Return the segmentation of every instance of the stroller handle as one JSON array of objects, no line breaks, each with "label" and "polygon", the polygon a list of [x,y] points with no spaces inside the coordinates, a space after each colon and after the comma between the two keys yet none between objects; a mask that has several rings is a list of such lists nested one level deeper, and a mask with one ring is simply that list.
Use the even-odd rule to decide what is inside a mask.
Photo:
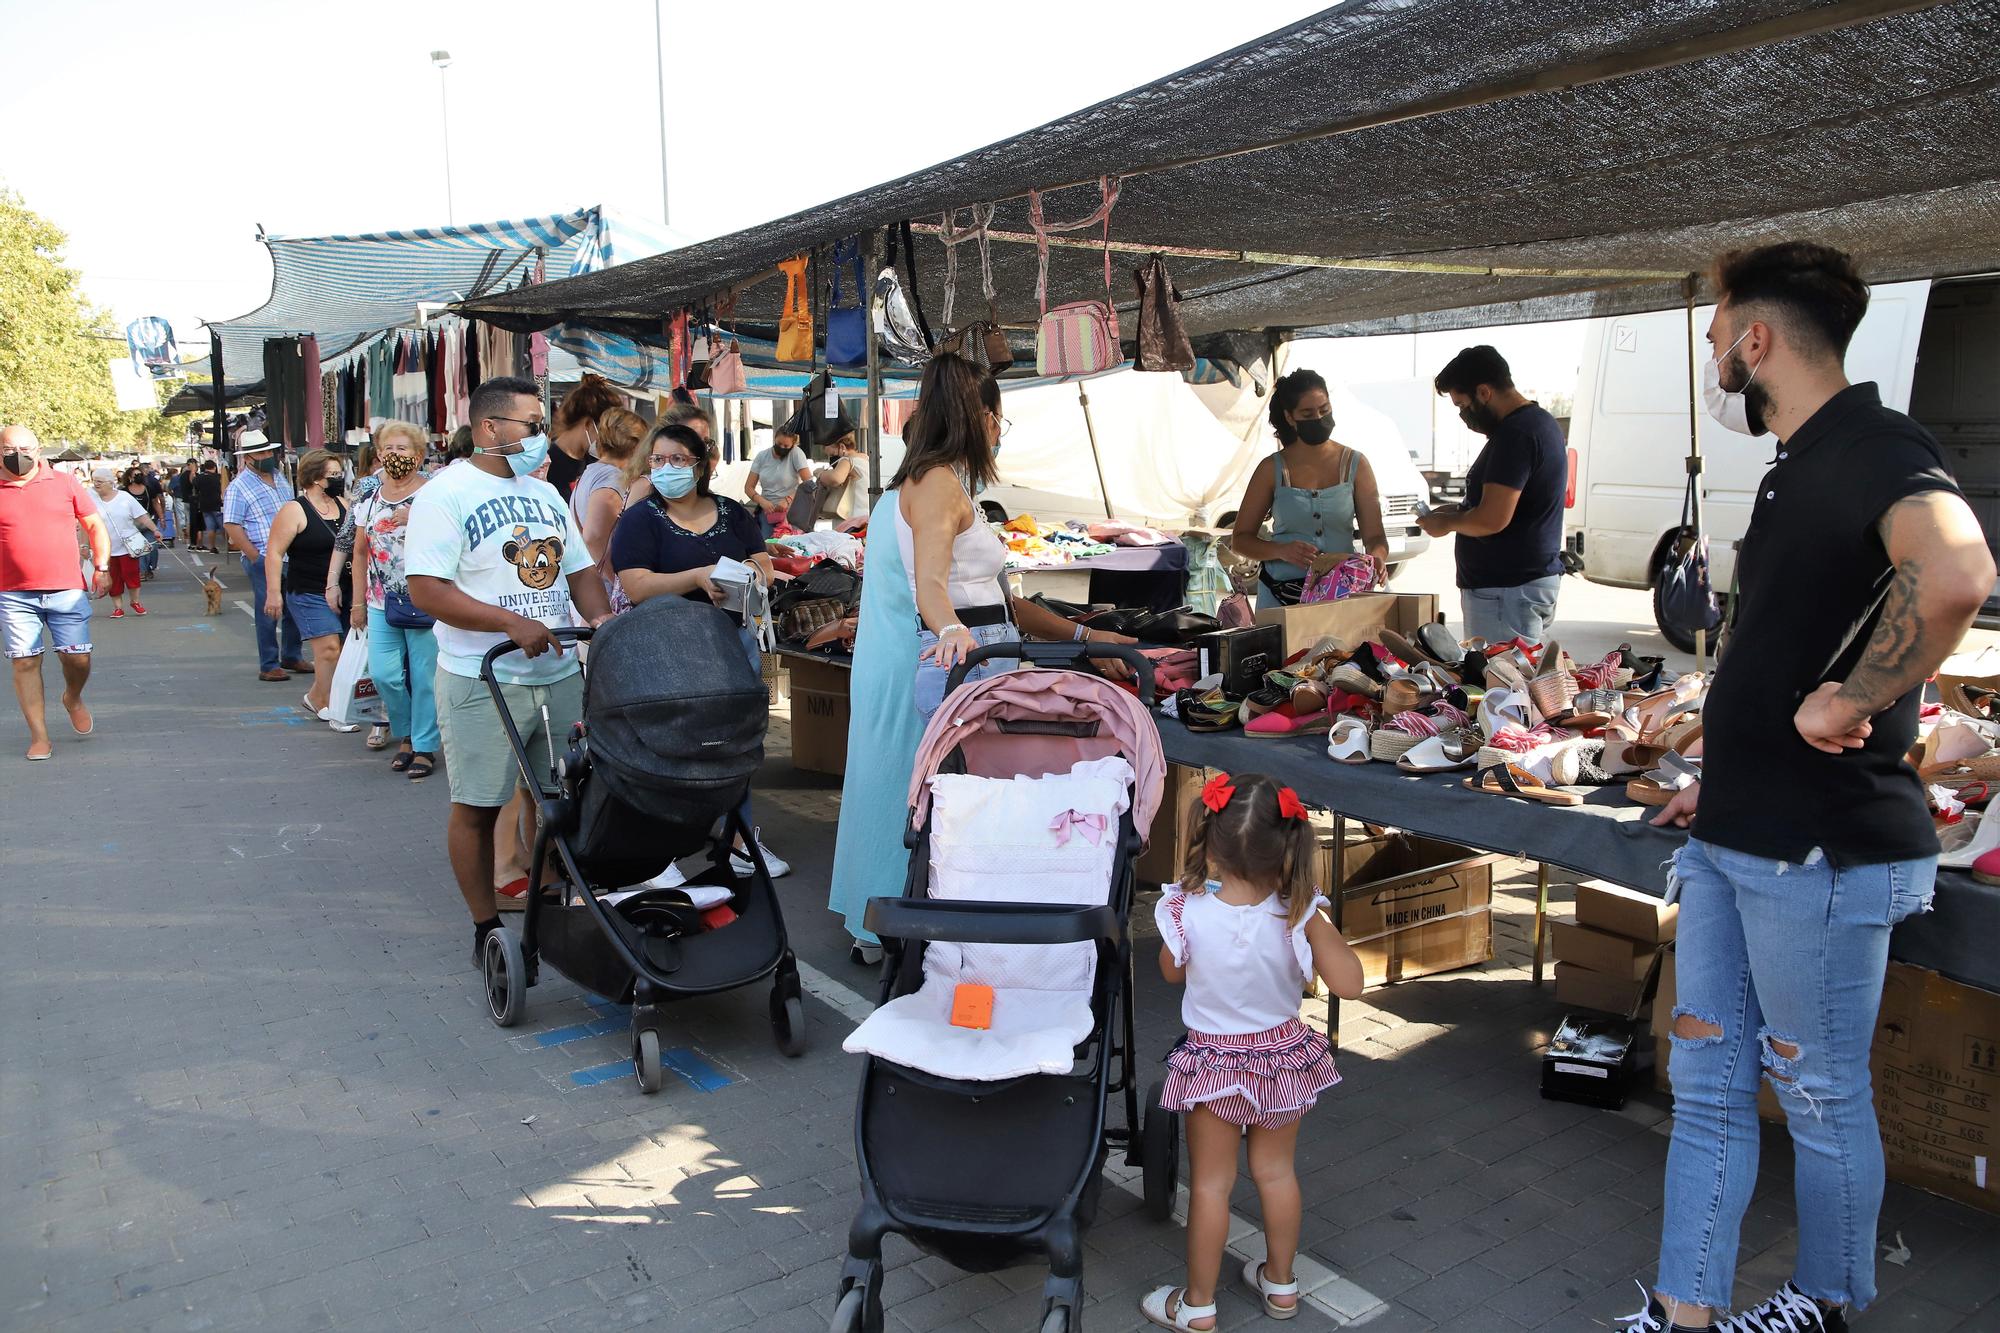
[{"label": "stroller handle", "polygon": [[1141,700],[1150,707],[1155,701],[1154,675],[1151,661],[1129,645],[1079,642],[1060,642],[1048,643],[1021,641],[982,646],[973,650],[953,668],[946,685],[945,694],[950,694],[963,684],[971,669],[985,660],[1018,658],[1037,666],[1076,669],[1087,659],[1116,660],[1123,662],[1133,670],[1139,682]]},{"label": "stroller handle", "polygon": [[[479,670],[479,678],[490,684],[495,680],[493,669],[498,659],[508,653],[521,651],[516,644],[508,641],[493,646],[483,655]],[[582,643],[591,640],[594,630],[584,627],[554,628],[549,630],[551,637],[561,641]]]},{"label": "stroller handle", "polygon": [[1101,940],[1115,942],[1123,936],[1117,914],[1108,906],[911,899],[879,897],[868,901],[864,918],[864,926],[879,937],[965,943],[1051,945]]}]

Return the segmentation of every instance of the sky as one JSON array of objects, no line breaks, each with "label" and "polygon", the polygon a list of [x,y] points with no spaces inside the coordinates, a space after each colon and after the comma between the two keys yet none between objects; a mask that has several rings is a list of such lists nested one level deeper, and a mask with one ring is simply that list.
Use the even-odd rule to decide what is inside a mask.
[{"label": "sky", "polygon": [[[661,218],[658,50],[665,50],[669,224],[692,241],[720,235],[920,169],[1161,77],[1319,11],[1326,0],[1237,0],[1226,6],[1171,0],[1153,6],[1026,0],[1008,7],[857,0],[835,7],[796,0],[661,1],[665,41],[656,47],[654,0],[597,0],[589,6],[430,0],[184,0],[169,6],[90,0],[0,0],[0,181],[65,230],[88,297],[124,322],[147,313],[170,319],[184,347],[207,342],[199,321],[247,314],[268,296],[271,267],[256,234],[321,235],[550,214],[602,203],[642,218]],[[1573,368],[1575,334],[1511,333],[1523,354]],[[440,77],[448,95],[451,203],[448,217]],[[1408,359],[1408,339],[1395,339],[1386,361]],[[451,66],[441,77],[429,56],[447,49]]]}]

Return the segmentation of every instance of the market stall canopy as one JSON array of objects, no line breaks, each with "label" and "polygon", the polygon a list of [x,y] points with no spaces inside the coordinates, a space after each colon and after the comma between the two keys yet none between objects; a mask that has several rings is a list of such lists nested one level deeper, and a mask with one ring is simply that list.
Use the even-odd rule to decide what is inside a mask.
[{"label": "market stall canopy", "polygon": [[[418,306],[489,295],[535,281],[538,273],[556,278],[590,271],[668,250],[683,239],[662,225],[638,221],[601,206],[543,217],[456,226],[316,237],[259,236],[272,257],[272,294],[257,310],[210,326],[221,330],[228,402],[261,390],[264,339],[310,333],[319,339],[322,365],[386,331],[415,323]],[[212,405],[212,388],[190,384],[196,406]],[[182,367],[189,376],[210,376],[208,357]]]},{"label": "market stall canopy", "polygon": [[[1132,92],[922,172],[719,239],[566,281],[466,298],[460,308],[520,330],[565,323],[657,335],[662,316],[769,274],[779,259],[907,219],[934,227],[946,211],[996,202],[995,233],[1031,238],[1028,191],[1040,188],[1049,220],[1076,220],[1097,208],[1099,177],[1123,177],[1108,231],[1118,249],[1112,292],[1129,312],[1132,267],[1160,248],[1185,299],[1181,315],[1200,349],[1221,355],[1213,335],[1253,329],[1312,335],[1390,332],[1628,313],[1681,304],[1684,276],[1734,245],[1809,236],[1853,251],[1872,282],[2000,269],[2000,65],[1995,64],[1996,0],[1927,4],[1877,0],[1734,0],[1726,5],[1624,0],[1356,0]],[[1049,304],[1105,295],[1096,228],[1060,236],[1050,264]],[[1036,247],[1001,236],[992,245],[1002,322],[1024,328],[1036,317]],[[938,322],[945,251],[933,232],[917,239],[922,301]],[[745,325],[775,325],[784,283],[759,281],[738,310]],[[959,247],[959,311],[982,317],[976,244]]]}]

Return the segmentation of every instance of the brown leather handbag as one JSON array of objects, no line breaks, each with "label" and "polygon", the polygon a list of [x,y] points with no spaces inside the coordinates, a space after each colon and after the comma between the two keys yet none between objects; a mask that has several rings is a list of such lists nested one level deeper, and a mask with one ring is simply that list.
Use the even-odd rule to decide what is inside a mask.
[{"label": "brown leather handbag", "polygon": [[1142,371],[1185,371],[1194,369],[1195,355],[1178,313],[1179,293],[1175,288],[1161,256],[1156,254],[1145,264],[1133,271],[1139,298],[1136,368]]}]

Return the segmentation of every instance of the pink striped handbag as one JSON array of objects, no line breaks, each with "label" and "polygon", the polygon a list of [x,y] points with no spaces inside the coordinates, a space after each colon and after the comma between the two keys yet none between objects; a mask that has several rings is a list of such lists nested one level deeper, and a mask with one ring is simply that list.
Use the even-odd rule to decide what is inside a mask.
[{"label": "pink striped handbag", "polygon": [[[1036,372],[1043,376],[1090,375],[1117,368],[1123,361],[1116,311],[1111,302],[1111,264],[1109,244],[1109,218],[1118,194],[1117,180],[1108,177],[1100,180],[1100,207],[1088,217],[1071,223],[1047,224],[1043,219],[1040,192],[1030,193],[1030,214],[1040,253],[1037,292],[1041,313],[1036,335]],[[1050,310],[1047,306],[1048,235],[1052,232],[1074,231],[1102,222],[1106,244],[1104,255],[1106,299],[1066,303]]]}]

